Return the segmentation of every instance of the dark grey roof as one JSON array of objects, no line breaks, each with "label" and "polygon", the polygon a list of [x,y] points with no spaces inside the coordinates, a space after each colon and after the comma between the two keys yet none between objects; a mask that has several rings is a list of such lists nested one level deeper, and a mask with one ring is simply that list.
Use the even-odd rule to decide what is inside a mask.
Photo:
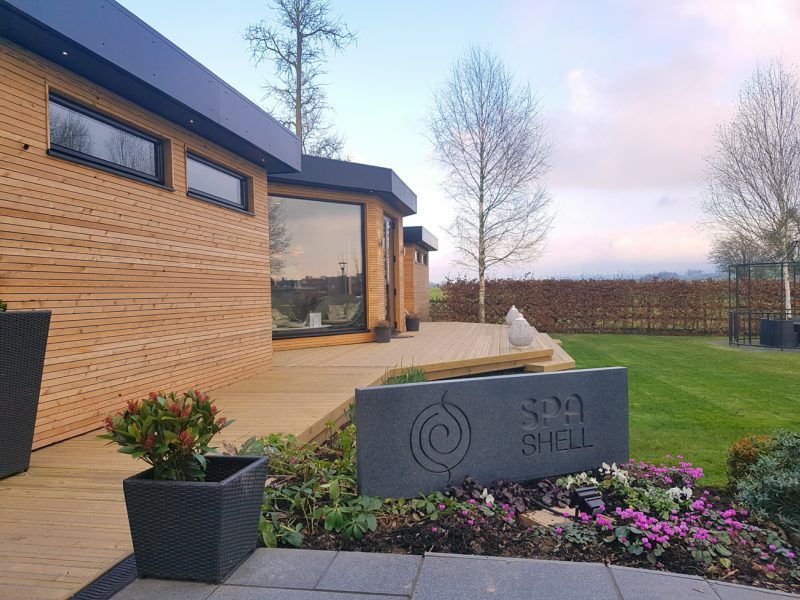
[{"label": "dark grey roof", "polygon": [[300,140],[269,115],[134,15],[112,0],[0,0],[0,35],[36,53],[225,148],[266,168],[269,173],[297,171],[300,167]]},{"label": "dark grey roof", "polygon": [[438,239],[428,230],[421,226],[403,226],[403,232],[404,244],[415,244],[429,251],[434,251],[438,250]]},{"label": "dark grey roof", "polygon": [[391,169],[346,161],[303,155],[301,173],[269,175],[269,180],[279,182],[318,187],[372,193],[377,195],[399,211],[405,217],[416,213],[417,201],[415,194]]}]

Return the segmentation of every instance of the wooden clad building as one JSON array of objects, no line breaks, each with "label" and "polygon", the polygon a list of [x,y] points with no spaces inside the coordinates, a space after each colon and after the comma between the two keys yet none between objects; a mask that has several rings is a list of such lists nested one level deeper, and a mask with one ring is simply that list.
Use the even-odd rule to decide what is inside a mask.
[{"label": "wooden clad building", "polygon": [[431,321],[429,290],[430,277],[429,272],[429,252],[438,250],[438,239],[424,227],[418,226],[405,227],[403,232],[405,249],[404,257],[405,295],[404,299],[406,313],[415,314],[423,321]]},{"label": "wooden clad building", "polygon": [[274,349],[372,341],[372,327],[384,318],[403,331],[404,286],[402,217],[416,212],[416,196],[390,169],[301,156],[299,140],[268,115],[114,1],[38,2],[34,0],[0,0],[0,297],[12,309],[50,309],[53,314],[34,443],[37,448],[97,428],[105,414],[154,389],[213,388],[270,368]]}]

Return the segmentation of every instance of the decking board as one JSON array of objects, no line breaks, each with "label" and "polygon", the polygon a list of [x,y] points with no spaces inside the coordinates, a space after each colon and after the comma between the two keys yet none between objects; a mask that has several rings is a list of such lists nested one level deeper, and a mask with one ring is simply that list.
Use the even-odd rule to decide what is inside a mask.
[{"label": "decking board", "polygon": [[[0,600],[58,600],[68,598],[132,552],[121,481],[144,467],[96,438],[98,430],[34,451],[30,472],[0,481]],[[326,436],[326,421],[342,423],[356,388],[379,383],[385,374],[402,365],[434,369],[433,377],[456,376],[509,368],[539,361],[558,361],[563,369],[572,359],[546,335],[538,334],[530,349],[516,350],[507,345],[505,326],[462,323],[422,323],[420,332],[403,334],[388,344],[359,344],[275,352],[273,369],[212,391],[224,414],[237,422],[223,432],[219,440],[240,443],[251,436],[279,432],[295,434],[306,441]]]}]

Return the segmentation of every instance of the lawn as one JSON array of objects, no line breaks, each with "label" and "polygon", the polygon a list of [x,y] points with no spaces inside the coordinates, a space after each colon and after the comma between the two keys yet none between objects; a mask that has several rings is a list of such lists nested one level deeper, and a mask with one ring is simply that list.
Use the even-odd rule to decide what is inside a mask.
[{"label": "lawn", "polygon": [[800,352],[758,351],[731,348],[707,338],[624,335],[597,335],[559,334],[565,349],[575,358],[578,368],[621,366],[629,368],[631,453],[634,457],[658,462],[668,454],[680,454],[706,470],[705,486],[721,486],[725,484],[725,451],[732,442],[746,435],[769,433],[778,428],[800,430]]}]

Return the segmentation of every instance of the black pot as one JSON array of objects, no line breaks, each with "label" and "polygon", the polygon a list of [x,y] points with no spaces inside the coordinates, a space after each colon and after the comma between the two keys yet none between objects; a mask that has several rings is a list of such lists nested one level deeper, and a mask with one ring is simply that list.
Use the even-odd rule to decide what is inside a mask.
[{"label": "black pot", "polygon": [[0,422],[0,478],[29,470],[30,459],[51,315],[50,311],[12,311],[0,313],[0,407],[4,413]]},{"label": "black pot", "polygon": [[387,343],[391,341],[392,328],[388,327],[376,327],[375,330],[376,337],[375,341],[379,343]]},{"label": "black pot", "polygon": [[406,327],[407,331],[419,331],[420,325],[420,319],[412,317],[406,317]]},{"label": "black pot", "polygon": [[124,480],[123,487],[139,577],[216,582],[222,581],[255,549],[268,466],[266,457],[209,455],[205,482],[189,482],[153,480],[153,468]]}]

